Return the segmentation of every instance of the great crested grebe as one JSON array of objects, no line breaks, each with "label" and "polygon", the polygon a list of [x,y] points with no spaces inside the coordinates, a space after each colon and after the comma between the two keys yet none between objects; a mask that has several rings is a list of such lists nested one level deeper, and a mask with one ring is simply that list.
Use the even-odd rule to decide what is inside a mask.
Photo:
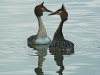
[{"label": "great crested grebe", "polygon": [[68,14],[63,4],[62,3],[62,7],[55,12],[54,12],[48,15],[53,15],[57,14],[60,15],[61,19],[61,21],[53,37],[53,39],[49,47],[49,50],[54,50],[58,49],[61,50],[65,50],[69,51],[74,50],[74,45],[71,41],[67,40],[65,40],[62,32],[63,23],[67,20],[68,20]]},{"label": "great crested grebe", "polygon": [[41,44],[50,44],[51,40],[50,39],[47,35],[47,33],[42,21],[41,17],[43,14],[43,12],[48,11],[46,12],[51,12],[51,11],[47,9],[47,8],[43,6],[44,2],[40,4],[35,7],[34,12],[38,20],[39,27],[38,32],[36,35],[33,35],[31,36],[27,39],[28,45]]}]

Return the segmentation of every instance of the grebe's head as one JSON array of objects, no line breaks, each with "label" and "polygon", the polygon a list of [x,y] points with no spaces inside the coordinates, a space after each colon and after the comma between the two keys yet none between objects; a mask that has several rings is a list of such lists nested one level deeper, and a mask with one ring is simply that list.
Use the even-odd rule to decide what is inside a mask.
[{"label": "grebe's head", "polygon": [[47,9],[47,8],[43,6],[44,2],[40,4],[35,7],[34,11],[36,16],[42,16],[43,14],[43,12],[48,11],[46,12],[51,12],[51,11]]},{"label": "grebe's head", "polygon": [[53,15],[57,14],[60,15],[61,19],[64,21],[66,21],[68,18],[68,14],[63,4],[62,3],[62,7],[56,11],[48,15]]}]

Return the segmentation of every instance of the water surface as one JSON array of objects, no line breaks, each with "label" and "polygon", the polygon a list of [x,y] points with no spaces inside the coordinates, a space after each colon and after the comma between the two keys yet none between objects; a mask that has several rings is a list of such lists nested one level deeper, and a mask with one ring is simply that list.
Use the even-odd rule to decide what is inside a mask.
[{"label": "water surface", "polygon": [[[100,9],[99,11],[100,5],[100,1],[98,0],[80,0],[64,0],[48,1],[44,0],[45,4],[44,5],[49,9],[54,11],[60,8],[62,3],[64,4],[69,15],[68,17],[68,21],[65,22],[63,28],[63,33],[65,38],[70,41],[74,42],[75,46],[74,54],[70,55],[57,56],[51,55],[51,54],[48,49],[48,48],[42,46],[42,47],[29,48],[27,45],[27,38],[32,35],[37,33],[38,29],[38,26],[37,19],[34,14],[34,7],[38,4],[43,2],[39,0],[18,0],[16,1],[12,0],[6,1],[8,0],[0,0],[0,75],[42,75],[42,73],[45,75],[100,75],[100,38],[100,25]],[[42,17],[43,21],[43,22],[47,30],[48,36],[52,39],[55,31],[58,26],[60,21],[60,17],[58,15],[52,16],[47,16],[49,15],[46,11]]]}]

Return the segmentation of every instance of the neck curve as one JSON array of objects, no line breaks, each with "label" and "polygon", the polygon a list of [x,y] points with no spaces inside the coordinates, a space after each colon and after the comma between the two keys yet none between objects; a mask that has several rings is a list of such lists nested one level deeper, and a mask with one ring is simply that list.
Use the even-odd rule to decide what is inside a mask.
[{"label": "neck curve", "polygon": [[47,35],[47,33],[42,21],[41,17],[37,17],[38,21],[39,27],[37,35],[37,38],[42,37],[48,36]]},{"label": "neck curve", "polygon": [[54,35],[53,39],[64,39],[62,31],[62,29],[64,21],[62,19]]}]

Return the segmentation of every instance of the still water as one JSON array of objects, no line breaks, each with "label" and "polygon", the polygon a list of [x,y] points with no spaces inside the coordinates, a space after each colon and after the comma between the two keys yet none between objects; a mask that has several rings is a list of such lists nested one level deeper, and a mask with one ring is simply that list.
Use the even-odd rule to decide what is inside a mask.
[{"label": "still water", "polygon": [[[27,38],[32,35],[36,34],[38,30],[38,26],[37,19],[34,14],[34,7],[38,4],[43,2],[40,0],[0,0],[0,75],[100,75],[100,9],[100,1],[98,0],[56,0],[50,1],[44,0],[44,6],[53,11],[57,10],[61,7],[62,3],[64,4],[69,14],[68,21],[65,22],[63,28],[63,33],[65,38],[70,41],[74,42],[75,46],[74,54],[70,55],[57,56],[53,55],[49,52],[48,46],[36,46],[33,48],[29,48],[27,45]],[[52,39],[54,33],[59,24],[61,18],[57,15],[53,16],[48,16],[49,12],[45,12],[43,16],[42,17],[43,22],[47,30],[48,36]]]}]

